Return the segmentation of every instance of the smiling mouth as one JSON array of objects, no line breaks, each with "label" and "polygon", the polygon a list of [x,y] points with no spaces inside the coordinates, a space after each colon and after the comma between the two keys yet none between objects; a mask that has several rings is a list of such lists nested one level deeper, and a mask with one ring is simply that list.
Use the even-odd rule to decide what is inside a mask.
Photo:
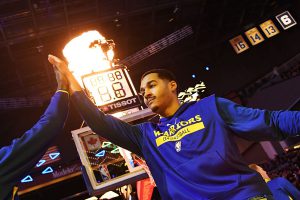
[{"label": "smiling mouth", "polygon": [[150,98],[147,103],[148,105],[152,104],[155,98]]}]

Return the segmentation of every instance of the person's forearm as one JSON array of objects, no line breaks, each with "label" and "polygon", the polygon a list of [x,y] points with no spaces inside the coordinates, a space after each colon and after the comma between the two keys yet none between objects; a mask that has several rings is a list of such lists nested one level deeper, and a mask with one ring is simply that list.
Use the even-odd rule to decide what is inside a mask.
[{"label": "person's forearm", "polygon": [[69,89],[73,102],[80,113],[82,117],[87,123],[93,131],[102,136],[123,147],[140,154],[140,148],[142,138],[142,134],[140,129],[136,126],[132,126],[109,115],[106,115],[99,110],[88,98],[84,93],[80,85],[77,81],[73,75],[69,70],[67,64],[57,57],[49,54],[48,58],[49,62],[54,65],[57,69],[68,81],[69,85]]},{"label": "person's forearm", "polygon": [[71,95],[75,92],[83,91],[82,90],[82,89],[80,85],[73,75],[70,71],[67,71],[65,74],[66,77],[69,83],[69,90]]},{"label": "person's forearm", "polygon": [[141,155],[140,151],[141,147],[142,134],[139,128],[135,126],[128,124],[112,116],[104,114],[103,112],[98,109],[82,91],[77,91],[72,94],[71,98],[72,102],[76,107],[79,112],[90,128],[96,133],[102,137],[105,138],[119,146],[136,153],[136,154]]},{"label": "person's forearm", "polygon": [[300,134],[300,112],[298,111],[272,111],[270,115],[272,125],[273,124],[275,125],[273,126],[280,130],[280,132],[286,136],[296,136]]},{"label": "person's forearm", "polygon": [[2,179],[6,179],[7,182],[16,181],[20,178],[32,168],[38,161],[44,153],[47,150],[48,146],[62,129],[68,112],[69,96],[67,93],[61,92],[57,92],[53,97],[48,107],[38,122],[29,130],[24,133],[22,137],[14,140],[11,145],[4,147],[0,149],[0,158],[1,162],[0,167],[0,176]]},{"label": "person's forearm", "polygon": [[266,140],[280,140],[284,139],[289,136],[294,136],[299,135],[300,131],[300,111],[271,111],[249,108],[238,105],[228,100],[220,98],[216,98],[217,107],[220,114],[222,118],[225,122],[234,132],[247,139],[259,141]]}]

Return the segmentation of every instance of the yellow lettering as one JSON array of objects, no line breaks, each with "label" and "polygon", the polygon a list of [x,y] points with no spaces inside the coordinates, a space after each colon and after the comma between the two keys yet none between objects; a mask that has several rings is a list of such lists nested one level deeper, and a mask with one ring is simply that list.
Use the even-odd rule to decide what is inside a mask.
[{"label": "yellow lettering", "polygon": [[188,126],[181,129],[173,136],[162,136],[157,138],[156,141],[157,146],[159,146],[167,142],[172,141],[176,141],[180,140],[187,135],[191,134],[195,132],[205,128],[204,124],[203,122],[199,122]]}]

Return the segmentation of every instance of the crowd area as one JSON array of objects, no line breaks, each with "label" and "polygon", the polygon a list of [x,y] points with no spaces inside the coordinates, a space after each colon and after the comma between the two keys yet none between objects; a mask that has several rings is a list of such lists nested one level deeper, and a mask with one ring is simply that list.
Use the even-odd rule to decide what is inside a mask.
[{"label": "crowd area", "polygon": [[276,156],[275,159],[274,159],[269,162],[260,165],[267,171],[267,172],[271,179],[272,179],[276,177],[283,177],[290,181],[292,183],[300,190],[300,148],[297,149],[289,150],[281,154]]}]

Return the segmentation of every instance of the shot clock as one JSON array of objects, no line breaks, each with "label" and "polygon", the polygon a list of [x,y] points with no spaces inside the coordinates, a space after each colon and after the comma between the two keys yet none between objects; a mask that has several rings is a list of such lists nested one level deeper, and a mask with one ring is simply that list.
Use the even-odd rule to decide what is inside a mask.
[{"label": "shot clock", "polygon": [[109,113],[114,113],[120,111],[127,110],[131,108],[140,106],[141,104],[136,91],[133,85],[129,75],[127,69],[123,67],[118,67],[105,71],[89,74],[82,77],[83,85],[87,92],[90,98],[95,104],[97,106],[104,112]]},{"label": "shot clock", "polygon": [[114,51],[115,43],[111,40],[107,40],[97,30],[94,30],[85,32],[69,41],[65,46],[63,50],[63,54],[66,58],[68,62],[68,67],[82,88],[84,88],[89,97],[97,107],[101,109],[103,112],[113,114],[119,117],[140,110],[141,106],[141,102],[136,91],[125,66],[121,66],[117,63],[117,59],[114,59]]}]

